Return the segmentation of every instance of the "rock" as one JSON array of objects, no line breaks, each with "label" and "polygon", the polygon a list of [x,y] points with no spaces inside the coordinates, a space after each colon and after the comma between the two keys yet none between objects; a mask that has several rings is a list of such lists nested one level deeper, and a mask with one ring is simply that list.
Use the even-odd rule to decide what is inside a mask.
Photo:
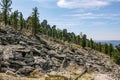
[{"label": "rock", "polygon": [[61,60],[65,59],[63,58],[67,56],[65,55],[59,55],[56,51],[52,50],[50,50],[49,52],[48,50],[48,55],[50,55],[50,57],[55,57]]},{"label": "rock", "polygon": [[19,44],[23,46],[27,46],[27,43],[23,41],[19,41]]},{"label": "rock", "polygon": [[46,60],[42,58],[37,56],[38,57],[34,57],[34,61],[35,59],[34,63],[40,65],[41,63],[46,61]]},{"label": "rock", "polygon": [[33,55],[36,56],[42,56],[46,54],[42,53],[42,51],[37,49],[38,48],[33,48]]},{"label": "rock", "polygon": [[58,72],[52,71],[47,75],[54,75],[63,76],[67,78],[68,79],[70,79],[71,78],[70,73],[66,72],[68,71]]},{"label": "rock", "polygon": [[0,28],[0,33],[7,34],[7,32],[5,30],[1,29]]},{"label": "rock", "polygon": [[15,65],[17,68],[18,65],[22,67],[22,66],[26,66],[27,64],[25,62],[21,61],[15,61],[9,60],[11,61],[7,61],[13,65]]},{"label": "rock", "polygon": [[33,53],[31,51],[30,53],[26,53],[25,57],[28,58],[33,58]]},{"label": "rock", "polygon": [[45,61],[47,62],[42,62],[41,64],[41,68],[46,71],[47,70],[48,70],[52,68],[52,66],[49,61]]},{"label": "rock", "polygon": [[0,54],[4,53],[3,52],[3,46],[0,46]]},{"label": "rock", "polygon": [[62,65],[62,68],[66,68],[69,64],[67,59],[65,57],[64,59],[61,65]]},{"label": "rock", "polygon": [[0,63],[3,59],[3,57],[0,53]]},{"label": "rock", "polygon": [[19,76],[15,73],[11,71],[7,70],[6,73],[8,75],[15,76],[13,77],[17,77]]},{"label": "rock", "polygon": [[97,74],[94,76],[94,80],[115,80],[113,78],[105,74]]},{"label": "rock", "polygon": [[1,66],[5,66],[7,67],[11,64],[9,62],[5,61],[1,61],[0,64]]},{"label": "rock", "polygon": [[[34,36],[36,37],[31,36],[27,36],[22,33],[18,31],[16,31],[11,28],[7,27],[7,29],[0,29],[0,72],[4,72],[8,71],[7,74],[9,74],[9,73],[14,75],[12,72],[15,72],[16,72],[17,76],[18,74],[22,76],[29,76],[30,72],[37,73],[33,71],[36,69],[40,69],[40,73],[41,71],[43,74],[52,72],[53,71],[57,72],[56,74],[60,72],[62,73],[63,71],[63,75],[65,75],[69,76],[69,72],[72,72],[70,73],[77,71],[73,69],[75,69],[79,70],[79,68],[83,67],[87,67],[89,72],[90,71],[104,73],[108,73],[112,74],[112,76],[119,78],[120,70],[120,66],[119,66],[112,62],[108,56],[104,55],[101,53],[94,50],[89,49],[88,51],[86,48],[86,50],[80,47],[77,47],[77,45],[66,43],[60,41],[44,35],[42,34]],[[13,71],[11,72],[9,71]],[[60,75],[59,73],[58,75]],[[65,72],[67,73],[64,73]]]},{"label": "rock", "polygon": [[9,60],[10,58],[14,58],[12,51],[10,47],[5,47],[3,52],[3,56],[2,54],[4,60]]},{"label": "rock", "polygon": [[13,51],[24,53],[29,53],[31,51],[28,49],[18,49]]},{"label": "rock", "polygon": [[9,69],[6,67],[1,67],[0,72],[6,73],[5,72]]},{"label": "rock", "polygon": [[22,75],[20,76],[25,75],[26,75],[26,76],[30,74],[30,73],[34,71],[34,68],[33,68],[29,66],[24,66],[24,67],[19,69],[16,73]]},{"label": "rock", "polygon": [[24,60],[25,54],[26,53],[14,52],[13,51],[14,59],[17,60]]},{"label": "rock", "polygon": [[54,50],[54,48],[53,47],[46,44],[44,47],[49,50]]}]

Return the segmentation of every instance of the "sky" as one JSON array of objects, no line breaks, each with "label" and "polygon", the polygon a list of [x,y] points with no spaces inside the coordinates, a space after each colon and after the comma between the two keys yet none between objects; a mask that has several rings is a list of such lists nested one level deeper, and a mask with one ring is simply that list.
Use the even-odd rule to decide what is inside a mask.
[{"label": "sky", "polygon": [[60,29],[67,29],[69,33],[70,32],[73,32],[77,34],[78,35],[81,31],[84,35],[85,33],[89,39],[91,38],[94,40],[120,40],[120,0],[11,0],[13,1],[12,8],[13,8],[12,11],[18,10],[23,13],[25,18],[26,18],[32,14],[32,10],[34,7],[38,7],[39,13],[40,22],[41,22],[45,19],[49,22],[47,23],[51,25],[55,25]]}]

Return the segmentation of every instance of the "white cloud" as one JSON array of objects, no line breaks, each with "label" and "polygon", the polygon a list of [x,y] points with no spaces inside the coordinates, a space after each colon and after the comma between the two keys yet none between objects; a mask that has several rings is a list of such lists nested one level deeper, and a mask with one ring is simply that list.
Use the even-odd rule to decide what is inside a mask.
[{"label": "white cloud", "polygon": [[62,8],[74,9],[75,8],[97,8],[109,5],[111,2],[119,2],[120,0],[59,0],[57,3],[58,6]]},{"label": "white cloud", "polygon": [[55,0],[32,0],[35,1],[42,3],[45,2],[50,2]]},{"label": "white cloud", "polygon": [[120,14],[118,13],[105,13],[107,14],[103,13],[96,14],[94,13],[74,13],[76,14],[71,14],[65,15],[63,16],[67,16],[76,17],[82,19],[92,19],[103,18],[110,19],[113,18],[111,19],[116,18],[120,17]]}]

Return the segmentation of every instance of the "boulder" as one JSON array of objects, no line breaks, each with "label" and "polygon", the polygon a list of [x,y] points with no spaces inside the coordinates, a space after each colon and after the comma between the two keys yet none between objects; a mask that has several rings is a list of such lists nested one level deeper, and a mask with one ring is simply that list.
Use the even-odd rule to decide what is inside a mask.
[{"label": "boulder", "polygon": [[9,60],[10,58],[14,58],[13,52],[10,47],[5,47],[3,52],[3,56],[2,54],[4,60]]},{"label": "boulder", "polygon": [[5,73],[8,75],[15,76],[13,77],[17,77],[19,76],[15,73],[9,70],[8,69]]},{"label": "boulder", "polygon": [[26,75],[26,76],[30,74],[30,73],[34,71],[34,68],[29,66],[24,66],[24,67],[19,69],[16,73],[22,76],[22,75]]}]

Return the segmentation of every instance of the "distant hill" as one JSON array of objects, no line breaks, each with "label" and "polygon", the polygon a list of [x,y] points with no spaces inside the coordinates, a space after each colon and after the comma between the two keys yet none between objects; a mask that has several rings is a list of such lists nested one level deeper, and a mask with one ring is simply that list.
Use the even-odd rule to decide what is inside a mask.
[{"label": "distant hill", "polygon": [[95,42],[101,42],[102,44],[106,43],[109,44],[109,43],[113,44],[114,47],[119,44],[120,44],[120,40],[95,40]]}]

